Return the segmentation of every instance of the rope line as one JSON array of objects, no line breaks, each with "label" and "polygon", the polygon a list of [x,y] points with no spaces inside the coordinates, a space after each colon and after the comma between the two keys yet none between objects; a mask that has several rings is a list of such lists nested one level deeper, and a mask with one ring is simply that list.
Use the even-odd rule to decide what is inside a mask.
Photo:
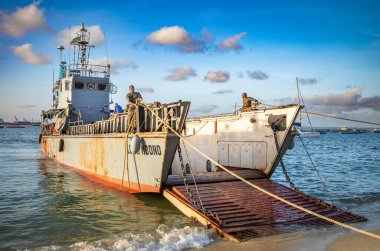
[{"label": "rope line", "polygon": [[[126,149],[125,153],[123,169],[122,180],[120,186],[120,190],[125,191],[129,191],[130,189],[130,177],[129,166],[128,155],[129,147],[128,136],[130,133],[130,131],[134,122],[135,114],[134,112],[132,115],[132,117],[130,123],[127,128],[126,135],[125,147]],[[128,190],[123,189],[125,170],[127,167],[128,183]]]},{"label": "rope line", "polygon": [[[315,112],[311,112],[309,110],[307,113],[312,115],[314,115],[324,117],[331,118],[335,119],[348,121],[361,123],[366,124],[368,124],[380,126],[380,123],[374,122],[365,121],[353,119],[345,118],[332,115],[323,114]],[[279,107],[270,104],[260,103],[262,105],[272,107]],[[306,112],[305,111],[301,111],[302,113],[306,113]]]},{"label": "rope line", "polygon": [[[336,119],[349,121],[354,122],[362,123],[367,124],[375,125],[380,126],[380,123],[365,121],[353,119],[345,118],[331,115],[321,114],[322,113],[310,112],[311,111],[307,112],[312,115],[314,115],[324,117]],[[304,114],[304,111],[300,111],[303,112]]]},{"label": "rope line", "polygon": [[[156,115],[159,120],[176,135],[181,139],[195,151],[199,154],[205,158],[210,160],[214,165],[216,165],[234,177],[240,180],[250,186],[269,196],[297,209],[324,220],[329,222],[351,230],[374,238],[380,240],[380,235],[379,235],[363,230],[338,221],[325,216],[314,212],[310,210],[297,205],[278,196],[252,183],[236,174],[225,167],[201,151],[193,145],[179,133],[162,119]],[[145,106],[147,109],[152,110],[148,106],[143,103],[141,105]]]},{"label": "rope line", "polygon": [[328,189],[327,186],[324,181],[321,175],[320,174],[319,170],[317,169],[315,164],[304,142],[301,136],[299,134],[298,137],[300,140],[310,160],[312,165],[316,172],[322,184],[326,194],[327,194],[332,204],[333,205],[335,206],[334,202],[332,198],[331,194]]}]

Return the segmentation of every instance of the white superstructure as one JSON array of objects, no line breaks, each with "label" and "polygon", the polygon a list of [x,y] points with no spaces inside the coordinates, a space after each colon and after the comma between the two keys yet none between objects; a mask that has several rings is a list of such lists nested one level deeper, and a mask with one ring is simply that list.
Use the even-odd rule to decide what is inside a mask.
[{"label": "white superstructure", "polygon": [[[53,87],[53,108],[60,110],[70,110],[69,119],[68,123],[79,122],[82,124],[87,124],[99,120],[108,119],[110,115],[109,105],[110,101],[110,94],[116,90],[115,86],[110,81],[110,65],[95,65],[89,64],[89,57],[90,49],[95,46],[89,44],[90,38],[90,31],[89,33],[82,23],[80,30],[76,33],[76,37],[69,43],[74,52],[74,58],[72,63],[68,65],[61,58],[59,78]],[[63,46],[58,47],[62,54]]]},{"label": "white superstructure", "polygon": [[[293,145],[293,139],[296,134],[292,129],[294,122],[301,106],[297,105],[288,105],[275,108],[266,109],[268,108],[257,109],[247,112],[240,112],[236,114],[220,115],[211,116],[187,120],[184,135],[188,141],[210,157],[218,161],[219,163],[232,169],[252,169],[260,171],[266,176],[270,176],[279,162],[279,157],[274,138],[274,132],[271,127],[271,123],[275,123],[276,130],[281,156]],[[193,173],[215,172],[219,170],[217,166],[213,165],[210,161],[202,157],[191,148],[185,145],[181,142],[185,165],[191,166]],[[172,168],[172,174],[178,174],[181,172],[178,156],[176,156]]]}]

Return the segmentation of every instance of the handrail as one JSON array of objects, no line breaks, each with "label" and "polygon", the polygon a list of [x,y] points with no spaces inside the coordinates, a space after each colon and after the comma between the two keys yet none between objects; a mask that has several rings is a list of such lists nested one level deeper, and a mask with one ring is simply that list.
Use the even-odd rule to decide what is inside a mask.
[{"label": "handrail", "polygon": [[[141,106],[136,106],[134,113],[136,119],[135,132],[141,133],[142,132],[168,132],[167,127],[163,126],[162,122],[156,119],[156,116],[160,116],[159,117],[178,131],[181,131],[185,123],[190,103],[188,102],[178,102],[176,103],[166,104],[156,107],[152,104],[149,110]],[[69,124],[68,131],[68,135],[89,135],[98,134],[121,133],[126,133],[128,130],[128,113],[121,114],[117,114],[107,120],[97,121],[91,124],[79,125],[73,125]],[[153,111],[156,114],[152,114]]]}]

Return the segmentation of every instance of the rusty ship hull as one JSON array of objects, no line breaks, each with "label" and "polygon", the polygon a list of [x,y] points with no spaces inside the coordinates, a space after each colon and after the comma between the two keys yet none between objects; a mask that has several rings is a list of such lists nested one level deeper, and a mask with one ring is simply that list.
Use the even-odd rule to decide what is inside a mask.
[{"label": "rusty ship hull", "polygon": [[[61,163],[89,177],[107,185],[133,193],[142,193],[146,192],[155,193],[160,193],[169,171],[175,152],[178,140],[178,137],[168,133],[140,135],[141,143],[140,149],[135,155],[131,151],[131,146],[132,136],[127,137],[127,133],[117,133],[110,135],[72,135],[50,136],[43,136],[41,140],[42,148],[43,153]],[[65,142],[60,150],[60,142]]]}]

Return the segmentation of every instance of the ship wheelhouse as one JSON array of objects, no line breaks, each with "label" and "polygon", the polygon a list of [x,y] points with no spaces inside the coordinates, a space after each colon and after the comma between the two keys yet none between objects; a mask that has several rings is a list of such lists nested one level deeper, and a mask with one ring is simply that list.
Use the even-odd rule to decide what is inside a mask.
[{"label": "ship wheelhouse", "polygon": [[62,59],[62,52],[65,48],[62,46],[56,47],[60,52],[60,68],[58,80],[53,84],[53,101],[52,110],[61,111],[55,114],[56,118],[52,120],[61,124],[60,129],[64,132],[70,125],[87,124],[100,120],[107,120],[110,116],[110,111],[109,107],[110,101],[110,94],[116,93],[116,87],[110,81],[110,65],[91,64],[89,57],[91,48],[94,48],[94,45],[90,45],[90,34],[82,23],[80,30],[76,33],[76,37],[70,41],[70,46],[74,54],[72,62],[68,65]]}]

